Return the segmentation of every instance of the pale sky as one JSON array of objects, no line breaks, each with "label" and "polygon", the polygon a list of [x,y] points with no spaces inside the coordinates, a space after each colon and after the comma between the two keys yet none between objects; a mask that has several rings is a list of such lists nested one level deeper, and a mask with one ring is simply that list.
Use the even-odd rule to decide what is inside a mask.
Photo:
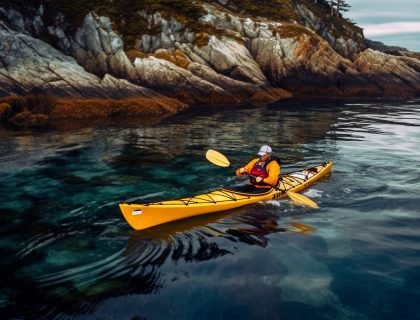
[{"label": "pale sky", "polygon": [[393,45],[403,47],[413,51],[420,51],[420,0],[345,0],[351,7],[348,12],[344,13],[344,17],[349,18],[359,26],[364,29],[364,34],[367,39],[380,41],[388,45]]}]

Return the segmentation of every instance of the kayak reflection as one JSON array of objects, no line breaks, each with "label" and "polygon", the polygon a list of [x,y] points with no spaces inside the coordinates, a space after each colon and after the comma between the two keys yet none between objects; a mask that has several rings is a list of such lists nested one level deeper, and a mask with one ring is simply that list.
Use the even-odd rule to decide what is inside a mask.
[{"label": "kayak reflection", "polygon": [[[238,242],[262,247],[266,247],[270,239],[269,235],[281,232],[288,232],[302,234],[309,234],[317,228],[293,220],[285,225],[279,225],[279,216],[269,211],[265,211],[255,206],[249,208],[242,208],[232,211],[200,216],[167,224],[144,230],[133,232],[128,242],[125,254],[127,257],[136,256],[136,263],[147,265],[152,261],[158,261],[161,266],[169,257],[174,263],[181,260],[189,262],[211,260],[229,254],[233,254],[237,250],[233,248]],[[154,254],[152,258],[148,255],[148,246],[154,247]],[[145,258],[140,257],[146,253]]]},{"label": "kayak reflection", "polygon": [[[101,260],[37,277],[37,282],[32,284],[36,291],[44,297],[42,314],[47,313],[51,319],[61,314],[84,314],[93,312],[101,302],[114,297],[134,295],[155,295],[168,285],[168,281],[173,282],[179,280],[180,274],[172,275],[167,273],[173,266],[219,259],[227,255],[236,255],[241,247],[239,243],[252,246],[266,247],[271,239],[270,235],[290,232],[309,236],[315,228],[297,221],[291,221],[282,225],[280,221],[285,220],[280,212],[273,212],[272,208],[263,208],[259,205],[254,205],[246,208],[242,208],[231,211],[201,216],[166,224],[142,231],[133,231],[128,239],[126,247]],[[35,308],[37,301],[32,299],[30,303]],[[70,295],[73,297],[71,303],[65,298]],[[32,311],[31,316],[42,316]],[[17,311],[10,309],[11,314]]]}]

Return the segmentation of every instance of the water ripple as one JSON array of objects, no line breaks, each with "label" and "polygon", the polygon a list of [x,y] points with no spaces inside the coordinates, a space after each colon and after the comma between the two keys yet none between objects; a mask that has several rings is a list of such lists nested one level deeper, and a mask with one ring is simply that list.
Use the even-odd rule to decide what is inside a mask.
[{"label": "water ripple", "polygon": [[[388,319],[401,317],[401,309],[413,320],[416,310],[407,306],[417,302],[420,260],[419,209],[420,107],[418,99],[404,100],[376,100],[316,101],[285,101],[267,108],[223,109],[215,111],[205,107],[196,113],[179,115],[149,126],[134,124],[115,124],[63,133],[40,132],[37,136],[26,133],[5,134],[0,141],[0,185],[2,191],[0,241],[2,284],[0,307],[6,309],[8,318],[156,318],[210,314],[215,318],[231,314],[246,318],[266,310],[268,315],[277,314],[280,309],[292,319],[308,313],[315,319],[335,318]],[[177,198],[212,190],[236,182],[233,170],[255,156],[255,150],[268,142],[282,159],[282,173],[330,160],[335,163],[333,173],[305,191],[304,195],[315,200],[321,209],[312,210],[294,205],[289,199],[259,203],[233,210],[176,222],[137,232],[133,231],[124,220],[118,207],[119,202],[138,202]],[[205,160],[204,151],[211,147],[228,155],[232,168],[217,168]],[[215,305],[219,306],[210,313],[201,312]],[[252,303],[263,299],[263,305]]]}]

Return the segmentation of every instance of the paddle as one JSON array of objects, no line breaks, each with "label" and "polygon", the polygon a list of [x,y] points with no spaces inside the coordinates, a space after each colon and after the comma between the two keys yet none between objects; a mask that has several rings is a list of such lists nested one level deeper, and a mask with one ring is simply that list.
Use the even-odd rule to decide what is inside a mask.
[{"label": "paddle", "polygon": [[[218,166],[224,167],[228,167],[230,166],[230,162],[226,156],[215,150],[209,149],[206,153],[206,157],[209,161]],[[291,199],[295,202],[302,205],[312,208],[318,208],[318,206],[315,202],[308,198],[300,194],[293,192],[289,191],[285,193],[289,196],[290,200]]]}]

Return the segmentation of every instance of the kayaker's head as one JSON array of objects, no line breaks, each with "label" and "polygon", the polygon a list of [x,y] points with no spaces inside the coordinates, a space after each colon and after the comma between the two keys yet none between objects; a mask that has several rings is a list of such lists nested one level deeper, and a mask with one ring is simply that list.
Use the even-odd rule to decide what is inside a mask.
[{"label": "kayaker's head", "polygon": [[259,158],[260,156],[261,161],[266,161],[271,157],[272,149],[271,147],[267,145],[262,145],[258,153]]}]

